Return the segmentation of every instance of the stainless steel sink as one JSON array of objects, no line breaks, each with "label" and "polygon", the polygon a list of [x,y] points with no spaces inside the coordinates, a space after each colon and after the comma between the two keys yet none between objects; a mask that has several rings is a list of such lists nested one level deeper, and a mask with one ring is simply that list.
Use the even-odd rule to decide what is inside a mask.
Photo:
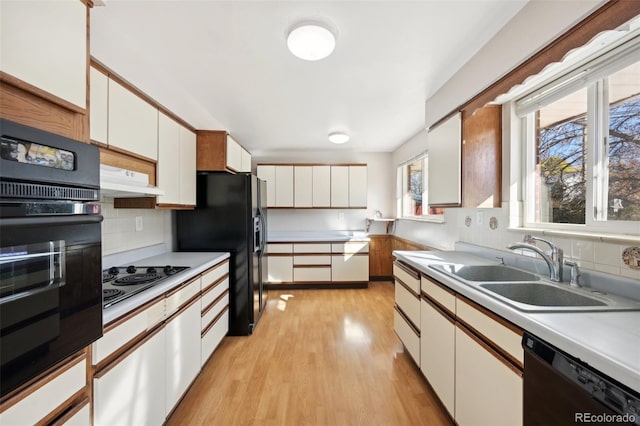
[{"label": "stainless steel sink", "polygon": [[625,310],[640,310],[640,303],[624,298],[584,288],[577,288],[561,287],[565,284],[559,284],[543,282],[516,282],[512,283],[482,283],[477,286],[493,296],[516,308],[526,311],[546,311],[550,312],[565,311],[602,311]]},{"label": "stainless steel sink", "polygon": [[467,281],[482,282],[505,282],[528,281],[536,281],[540,279],[537,275],[517,269],[502,265],[458,265],[451,264],[447,265],[433,265],[432,268],[460,278]]}]

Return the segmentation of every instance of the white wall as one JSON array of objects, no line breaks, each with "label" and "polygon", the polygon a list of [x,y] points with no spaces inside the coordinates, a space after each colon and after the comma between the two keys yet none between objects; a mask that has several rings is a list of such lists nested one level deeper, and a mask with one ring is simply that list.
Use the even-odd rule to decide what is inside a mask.
[{"label": "white wall", "polygon": [[368,184],[367,209],[304,209],[269,210],[268,226],[270,231],[313,231],[336,230],[362,230],[365,226],[365,218],[373,216],[376,210],[380,210],[384,217],[390,217],[395,214],[394,205],[395,171],[391,164],[391,153],[338,152],[334,151],[306,152],[298,151],[283,151],[278,152],[254,154],[252,160],[254,167],[258,163],[318,163],[327,164],[350,163],[366,163]]}]

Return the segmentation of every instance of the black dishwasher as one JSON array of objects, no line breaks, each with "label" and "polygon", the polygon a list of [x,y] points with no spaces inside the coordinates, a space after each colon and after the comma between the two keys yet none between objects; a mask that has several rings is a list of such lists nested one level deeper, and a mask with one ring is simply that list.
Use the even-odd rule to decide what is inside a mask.
[{"label": "black dishwasher", "polygon": [[591,367],[532,335],[525,333],[522,342],[524,348],[523,403],[523,422],[525,426],[541,426],[585,424],[596,425],[640,425],[640,394],[597,371]]}]

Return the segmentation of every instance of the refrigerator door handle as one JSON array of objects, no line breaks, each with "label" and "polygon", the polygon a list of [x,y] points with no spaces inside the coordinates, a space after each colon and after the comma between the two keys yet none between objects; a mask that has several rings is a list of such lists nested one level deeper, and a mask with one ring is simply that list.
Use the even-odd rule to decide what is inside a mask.
[{"label": "refrigerator door handle", "polygon": [[261,235],[261,252],[263,253],[265,252],[266,240],[267,230],[266,225],[267,227],[266,222],[264,219],[264,215],[263,215],[261,210],[260,209],[260,213]]},{"label": "refrigerator door handle", "polygon": [[254,243],[253,252],[260,252],[262,247],[261,248],[262,240],[262,228],[260,215],[253,218],[253,245]]}]

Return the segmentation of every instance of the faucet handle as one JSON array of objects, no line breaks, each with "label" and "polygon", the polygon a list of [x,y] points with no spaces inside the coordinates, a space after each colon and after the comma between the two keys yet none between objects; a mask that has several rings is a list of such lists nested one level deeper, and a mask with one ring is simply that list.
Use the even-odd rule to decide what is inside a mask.
[{"label": "faucet handle", "polygon": [[569,286],[574,287],[580,287],[579,280],[580,275],[580,271],[578,263],[574,261],[564,260],[564,264],[571,267],[570,279]]}]

